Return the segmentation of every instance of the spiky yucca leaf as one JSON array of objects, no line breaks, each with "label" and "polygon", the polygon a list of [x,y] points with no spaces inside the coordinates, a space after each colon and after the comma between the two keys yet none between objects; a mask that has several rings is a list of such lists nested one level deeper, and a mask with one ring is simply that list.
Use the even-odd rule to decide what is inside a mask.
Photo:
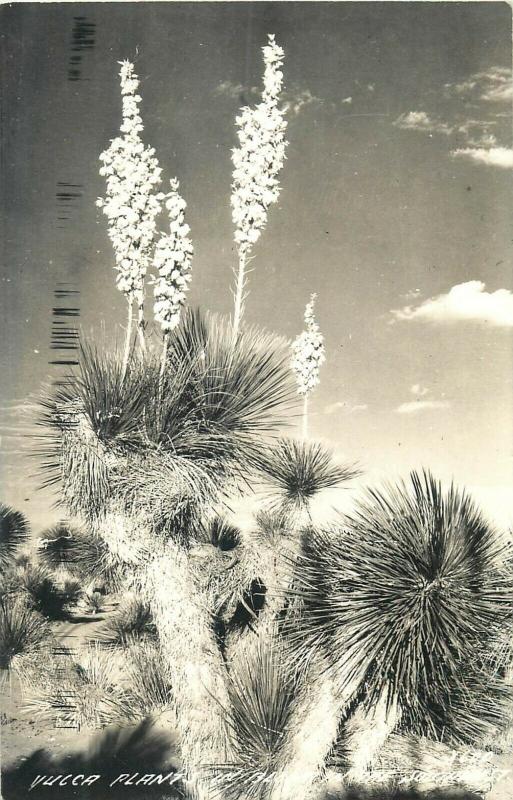
[{"label": "spiky yucca leaf", "polygon": [[[451,486],[446,493],[430,473],[412,473],[410,484],[370,492],[351,517],[330,531],[310,531],[304,542],[305,557],[300,563],[304,615],[294,635],[302,647],[321,647],[345,687],[356,681],[365,687],[366,702],[373,704],[386,684],[391,702],[396,699],[412,720],[424,727],[439,728],[439,709],[450,707],[450,696],[467,694],[474,719],[487,711],[480,703],[475,681],[475,655],[488,649],[502,624],[509,624],[512,595],[511,584],[504,580],[499,565],[504,548],[492,527],[486,522],[468,495]],[[451,731],[456,737],[462,734],[459,724]]]},{"label": "spiky yucca leaf", "polygon": [[258,459],[258,468],[269,486],[269,492],[276,507],[300,509],[306,507],[311,499],[322,490],[336,487],[360,474],[360,470],[353,465],[340,465],[335,462],[331,453],[321,443],[302,441],[283,437],[262,453]]},{"label": "spiky yucca leaf", "polygon": [[4,572],[14,561],[19,547],[26,543],[29,536],[29,526],[28,522],[23,514],[0,502],[0,570]]},{"label": "spiky yucca leaf", "polygon": [[254,646],[241,653],[231,670],[228,685],[230,706],[227,710],[227,721],[233,736],[235,763],[223,766],[217,779],[224,796],[237,798],[242,795],[249,800],[269,797],[269,786],[279,765],[280,753],[295,699],[298,679],[288,663],[286,653],[275,635],[261,636]]}]

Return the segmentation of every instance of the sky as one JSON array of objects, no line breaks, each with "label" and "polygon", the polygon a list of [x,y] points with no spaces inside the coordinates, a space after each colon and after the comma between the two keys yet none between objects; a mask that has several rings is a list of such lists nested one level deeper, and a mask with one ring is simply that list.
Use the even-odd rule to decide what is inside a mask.
[{"label": "sky", "polygon": [[512,164],[511,10],[505,2],[105,3],[5,4],[0,9],[3,113],[1,123],[1,356],[0,437],[2,499],[24,511],[37,529],[58,517],[49,494],[36,490],[36,462],[30,458],[34,405],[43,385],[56,376],[49,347],[54,290],[63,280],[79,290],[80,322],[85,333],[120,341],[125,315],[124,299],[115,287],[114,259],[104,217],[94,201],[106,191],[97,158],[117,133],[121,120],[118,61],[131,59],[140,78],[145,144],[155,147],[165,180],[179,177],[195,250],[190,302],[228,315],[232,309],[232,271],[237,262],[230,208],[231,150],[237,144],[234,120],[240,106],[258,102],[263,70],[261,48],[271,32],[285,51],[284,74],[288,145],[279,203],[270,209],[267,227],[254,249],[245,319],[293,339],[302,329],[304,308],[312,292],[317,292],[316,318],[325,337],[327,359],[310,403],[309,434],[329,444],[341,460],[357,461],[364,472],[359,484],[375,485],[421,467],[470,489],[490,519],[503,527],[513,525],[513,300],[511,184]]}]

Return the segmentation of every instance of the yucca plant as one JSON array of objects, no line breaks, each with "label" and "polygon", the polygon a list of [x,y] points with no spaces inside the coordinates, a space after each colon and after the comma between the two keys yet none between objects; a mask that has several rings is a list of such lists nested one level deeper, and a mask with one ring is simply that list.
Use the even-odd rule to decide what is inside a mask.
[{"label": "yucca plant", "polygon": [[60,620],[67,619],[71,611],[80,599],[83,591],[79,581],[71,579],[64,581],[63,585],[59,586],[51,572],[41,565],[31,563],[20,575],[20,588],[25,597],[25,601],[29,607],[51,620]]},{"label": "yucca plant", "polygon": [[74,572],[79,571],[85,548],[81,547],[83,541],[80,529],[62,520],[54,525],[44,529],[39,540],[38,557],[40,562],[52,570],[58,570],[64,567],[67,571]]},{"label": "yucca plant", "polygon": [[234,762],[222,766],[217,773],[215,783],[222,792],[222,796],[236,800],[242,796],[250,800],[268,798],[281,758],[283,742],[290,720],[295,700],[298,679],[287,660],[287,655],[279,639],[276,627],[267,638],[258,637],[256,646],[244,654],[231,669],[228,685],[229,705],[226,712],[233,743]]},{"label": "yucca plant", "polygon": [[0,675],[2,684],[12,673],[17,674],[23,682],[27,672],[39,662],[51,637],[51,631],[45,619],[39,614],[27,607],[22,597],[0,597]]},{"label": "yucca plant", "polygon": [[[170,485],[176,488],[166,506],[162,508],[162,491],[156,507],[169,519],[172,510],[193,500],[204,502],[217,494],[227,479],[240,477],[256,454],[255,433],[267,435],[284,422],[284,412],[292,403],[293,389],[287,365],[286,344],[278,338],[252,329],[245,331],[234,348],[231,343],[231,326],[227,320],[189,311],[168,344],[166,369],[161,377],[159,360],[148,354],[145,361],[131,360],[123,378],[117,354],[106,355],[84,345],[81,353],[79,373],[44,401],[45,414],[41,422],[48,432],[43,468],[47,468],[47,483],[61,483],[68,508],[92,519],[102,513],[116,492],[139,487],[138,498],[158,493],[158,473],[167,470],[167,497]],[[147,487],[138,480],[126,480],[138,467],[140,479],[147,473]]]},{"label": "yucca plant", "polygon": [[319,654],[327,666],[319,678],[319,687],[325,679],[332,682],[335,706],[341,716],[350,699],[360,693],[364,707],[371,710],[384,698],[390,714],[389,729],[395,724],[394,708],[401,709],[405,723],[440,731],[440,711],[444,709],[445,737],[461,738],[462,731],[450,709],[453,698],[467,696],[467,712],[461,718],[467,729],[466,737],[483,728],[482,719],[490,714],[476,674],[476,655],[490,647],[502,626],[511,624],[512,585],[505,580],[500,566],[505,550],[494,529],[484,519],[469,496],[452,486],[445,492],[429,472],[411,474],[410,485],[403,484],[380,491],[371,490],[354,513],[329,530],[310,530],[304,540],[304,557],[299,563],[303,612],[291,634],[301,652]]},{"label": "yucca plant", "polygon": [[301,511],[307,510],[310,502],[318,493],[326,489],[332,489],[360,475],[360,470],[354,465],[337,464],[329,450],[318,442],[307,442],[289,438],[281,438],[263,453],[258,460],[258,467],[267,484],[267,492],[271,500],[271,507],[282,512]]},{"label": "yucca plant", "polygon": [[41,564],[52,570],[63,571],[80,580],[93,590],[97,587],[110,592],[118,591],[125,583],[122,571],[123,564],[119,559],[115,559],[106,546],[105,542],[91,526],[80,526],[66,522],[62,522],[44,531],[39,541],[38,558]]},{"label": "yucca plant", "polygon": [[29,537],[30,530],[28,522],[23,514],[0,502],[0,570],[4,571],[13,564],[20,547],[26,543]]},{"label": "yucca plant", "polygon": [[110,646],[126,646],[140,639],[156,639],[156,628],[151,615],[149,605],[138,596],[133,595],[122,602],[114,614],[108,618],[97,632],[98,642]]}]

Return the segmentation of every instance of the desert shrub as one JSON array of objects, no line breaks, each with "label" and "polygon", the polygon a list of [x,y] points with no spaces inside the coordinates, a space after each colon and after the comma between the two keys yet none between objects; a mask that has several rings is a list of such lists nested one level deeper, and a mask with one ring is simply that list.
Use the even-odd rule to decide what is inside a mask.
[{"label": "desert shrub", "polygon": [[103,602],[103,598],[102,594],[98,591],[95,590],[90,593],[86,594],[85,599],[87,609],[92,613],[98,613],[102,610]]}]

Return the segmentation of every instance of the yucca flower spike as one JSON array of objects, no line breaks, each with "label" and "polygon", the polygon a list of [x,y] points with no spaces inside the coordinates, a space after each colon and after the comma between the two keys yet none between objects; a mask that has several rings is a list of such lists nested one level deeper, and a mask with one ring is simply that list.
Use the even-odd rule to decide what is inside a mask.
[{"label": "yucca flower spike", "polygon": [[280,189],[277,176],[284,163],[286,146],[285,131],[287,124],[284,118],[284,110],[279,107],[278,102],[282,88],[283,76],[281,69],[284,53],[283,49],[276,44],[274,35],[268,35],[268,44],[262,48],[265,67],[263,83],[262,101],[253,108],[243,107],[236,119],[237,133],[240,146],[232,151],[232,161],[234,166],[231,198],[232,216],[235,227],[234,237],[238,250],[239,262],[236,285],[233,330],[236,338],[242,314],[246,264],[250,251],[266,225],[269,206],[278,200]]},{"label": "yucca flower spike", "polygon": [[314,309],[317,296],[314,292],[305,308],[304,318],[305,322],[305,329],[294,341],[292,345],[292,357],[291,366],[296,376],[298,393],[304,397],[303,422],[303,435],[306,439],[307,428],[308,395],[320,382],[319,375],[320,367],[326,360],[325,353],[324,338],[314,316]]}]

